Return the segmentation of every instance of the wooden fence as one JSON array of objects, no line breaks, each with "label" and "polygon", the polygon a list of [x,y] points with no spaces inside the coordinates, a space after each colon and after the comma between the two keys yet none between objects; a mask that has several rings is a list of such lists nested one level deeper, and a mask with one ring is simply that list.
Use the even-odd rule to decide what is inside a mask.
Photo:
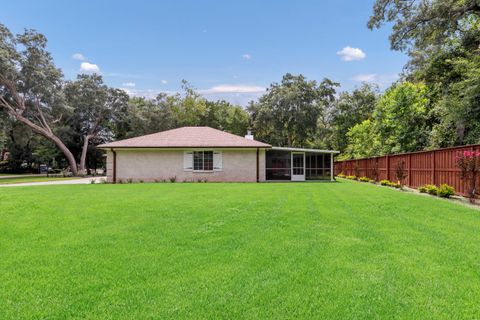
[{"label": "wooden fence", "polygon": [[480,151],[480,144],[477,145],[472,145],[409,153],[389,155],[377,157],[340,161],[335,162],[334,167],[335,174],[342,173],[346,175],[354,175],[360,177],[364,176],[371,179],[380,180],[386,179],[396,182],[395,173],[398,166],[403,165],[407,176],[402,183],[414,189],[426,184],[432,184],[439,185],[445,183],[454,187],[457,194],[463,195],[467,195],[465,183],[461,179],[459,174],[460,170],[456,166],[456,157],[459,152],[467,151]]}]

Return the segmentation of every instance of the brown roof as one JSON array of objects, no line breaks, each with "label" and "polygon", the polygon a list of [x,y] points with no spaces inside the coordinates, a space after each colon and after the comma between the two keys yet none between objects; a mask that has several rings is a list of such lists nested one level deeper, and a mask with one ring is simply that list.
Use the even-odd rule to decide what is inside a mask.
[{"label": "brown roof", "polygon": [[270,145],[258,141],[246,139],[246,138],[208,127],[183,127],[156,133],[99,145],[98,148],[178,148],[182,147],[193,148],[201,147],[250,148],[270,148]]}]

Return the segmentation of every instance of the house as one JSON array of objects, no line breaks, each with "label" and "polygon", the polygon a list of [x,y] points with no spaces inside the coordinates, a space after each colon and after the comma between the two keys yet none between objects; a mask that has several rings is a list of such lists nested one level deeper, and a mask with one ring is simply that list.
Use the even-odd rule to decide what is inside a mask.
[{"label": "house", "polygon": [[223,182],[301,181],[308,180],[333,180],[333,158],[337,151],[312,149],[273,147],[271,145],[254,140],[251,134],[242,137],[208,127],[184,127],[104,144],[97,147],[107,151],[107,180],[114,183],[127,180],[140,181],[158,181],[175,177],[177,181],[196,181],[201,180]]}]

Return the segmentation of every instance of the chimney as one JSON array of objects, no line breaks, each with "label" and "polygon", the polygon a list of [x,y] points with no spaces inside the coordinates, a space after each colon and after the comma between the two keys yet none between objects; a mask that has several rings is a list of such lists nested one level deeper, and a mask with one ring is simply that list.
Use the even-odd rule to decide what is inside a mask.
[{"label": "chimney", "polygon": [[251,130],[247,130],[247,135],[246,133],[245,138],[250,140],[254,140],[254,136],[252,134]]}]

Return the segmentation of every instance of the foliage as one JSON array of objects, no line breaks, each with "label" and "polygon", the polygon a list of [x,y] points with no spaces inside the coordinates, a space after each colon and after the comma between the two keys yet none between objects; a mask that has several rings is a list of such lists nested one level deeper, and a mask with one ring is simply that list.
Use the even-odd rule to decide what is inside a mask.
[{"label": "foliage", "polygon": [[379,140],[372,124],[372,120],[368,119],[360,123],[355,125],[351,128],[349,130],[347,134],[347,139],[348,143],[344,153],[341,154],[339,158],[340,160],[362,158],[374,156],[380,154],[380,147]]},{"label": "foliage", "polygon": [[406,50],[413,54],[415,50],[430,48],[438,50],[455,38],[469,32],[471,23],[479,18],[480,14],[480,5],[477,0],[446,0],[414,1],[376,0],[374,7],[373,13],[368,23],[370,29],[381,27],[384,23],[393,23],[392,33],[390,36],[390,41],[392,49],[397,50]]},{"label": "foliage", "polygon": [[370,182],[370,179],[367,177],[360,177],[358,180],[361,182]]},{"label": "foliage", "polygon": [[437,195],[438,189],[436,185],[426,184],[428,185],[425,185],[426,192],[429,194],[433,195]]},{"label": "foliage", "polygon": [[325,78],[319,85],[316,81],[307,81],[304,76],[300,75],[296,76],[288,73],[282,77],[281,83],[272,83],[266,94],[261,97],[257,103],[251,103],[248,109],[251,116],[251,126],[256,135],[260,140],[265,141],[278,146],[297,147],[302,147],[315,145],[315,137],[319,128],[327,126],[327,110],[335,99],[336,88],[339,84]]},{"label": "foliage", "polygon": [[437,194],[439,197],[448,198],[454,195],[455,195],[455,191],[453,187],[447,184],[442,184],[437,190]]},{"label": "foliage", "polygon": [[58,147],[68,160],[70,168],[75,175],[77,171],[77,165],[73,154],[55,132],[58,123],[64,116],[69,114],[70,110],[65,106],[62,90],[62,73],[54,64],[51,55],[46,49],[47,40],[45,36],[33,30],[26,30],[21,34],[13,35],[4,25],[0,24],[0,108],[12,118],[26,126],[34,132],[48,139]]},{"label": "foliage", "polygon": [[480,174],[480,151],[472,151],[467,150],[458,153],[456,157],[456,164],[460,171],[460,175],[463,181],[467,184],[467,188],[469,196],[471,202],[474,202],[477,192],[477,181]]},{"label": "foliage", "polygon": [[425,185],[418,187],[419,192],[422,193],[426,193],[428,192],[427,189],[426,185]]},{"label": "foliage", "polygon": [[352,180],[357,180],[357,176],[353,175],[349,175],[344,178]]}]

